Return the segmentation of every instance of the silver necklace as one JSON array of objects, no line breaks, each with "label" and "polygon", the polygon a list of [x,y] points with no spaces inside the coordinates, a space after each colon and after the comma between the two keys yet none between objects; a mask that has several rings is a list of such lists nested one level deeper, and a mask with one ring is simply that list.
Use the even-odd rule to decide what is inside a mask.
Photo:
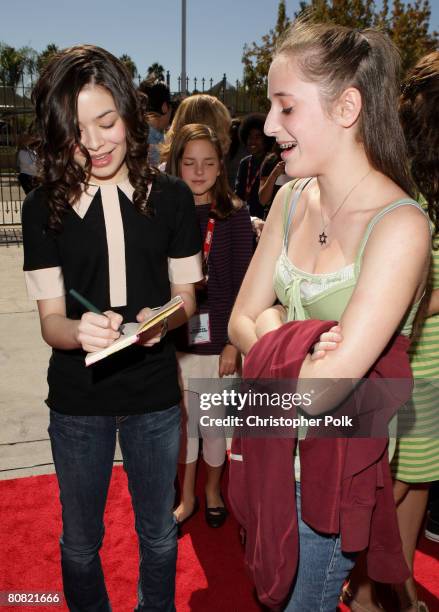
[{"label": "silver necklace", "polygon": [[358,187],[366,178],[370,173],[372,169],[371,167],[368,172],[351,188],[341,203],[333,214],[329,216],[327,221],[324,220],[323,211],[321,203],[320,204],[320,210],[321,214],[322,226],[321,233],[319,233],[319,242],[321,246],[326,245],[328,237],[325,231],[328,226],[338,213],[346,202],[356,187]]}]

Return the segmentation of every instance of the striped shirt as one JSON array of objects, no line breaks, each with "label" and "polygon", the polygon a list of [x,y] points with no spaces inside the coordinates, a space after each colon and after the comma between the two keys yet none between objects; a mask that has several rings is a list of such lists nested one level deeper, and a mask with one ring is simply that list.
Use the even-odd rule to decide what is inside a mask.
[{"label": "striped shirt", "polygon": [[[418,336],[414,339],[409,352],[415,384],[412,399],[413,403],[407,411],[407,422],[404,421],[404,412],[400,413],[399,420],[401,430],[409,431],[407,436],[399,438],[392,464],[393,477],[401,481],[418,483],[435,481],[439,479],[439,440],[438,436],[439,428],[438,403],[439,392],[437,386],[437,382],[439,378],[439,314],[435,314],[424,319]],[[431,269],[431,281],[433,290],[439,290],[439,251],[434,250],[432,254]]]},{"label": "striped shirt", "polygon": [[[206,290],[197,291],[197,304],[199,312],[209,312],[211,342],[204,344],[188,345],[188,337],[187,326],[177,329],[174,338],[178,351],[203,355],[219,355],[227,343],[227,327],[232,308],[253,253],[253,233],[248,207],[244,205],[239,210],[225,219],[217,220],[215,224],[211,249],[209,256],[209,272]],[[210,204],[196,205],[196,210],[203,239],[205,235],[210,211]]]}]

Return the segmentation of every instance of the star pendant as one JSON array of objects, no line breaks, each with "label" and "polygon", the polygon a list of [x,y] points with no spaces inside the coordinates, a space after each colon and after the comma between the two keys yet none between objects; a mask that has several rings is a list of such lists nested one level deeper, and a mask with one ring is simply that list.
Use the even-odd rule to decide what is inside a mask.
[{"label": "star pendant", "polygon": [[319,234],[319,242],[322,246],[326,244],[327,244],[327,236],[323,230],[321,234]]}]

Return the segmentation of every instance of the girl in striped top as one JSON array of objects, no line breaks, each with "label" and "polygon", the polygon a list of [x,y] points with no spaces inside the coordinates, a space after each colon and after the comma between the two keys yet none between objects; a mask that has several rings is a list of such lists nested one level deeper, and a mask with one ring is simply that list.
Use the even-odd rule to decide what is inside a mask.
[{"label": "girl in striped top", "polygon": [[[406,136],[413,177],[431,221],[434,237],[429,282],[429,298],[422,313],[424,317],[410,347],[410,360],[415,381],[411,414],[402,414],[400,418],[403,431],[397,445],[392,467],[395,482],[394,487],[400,531],[404,550],[409,567],[413,572],[413,562],[419,531],[422,525],[427,503],[429,484],[439,479],[439,418],[437,413],[439,365],[439,247],[437,239],[439,228],[439,195],[438,191],[439,171],[439,138],[437,129],[439,93],[439,51],[424,56],[406,77],[400,102],[400,117]],[[412,576],[404,585],[396,585],[401,607],[410,610],[424,610],[422,602],[418,602],[415,583]]]}]

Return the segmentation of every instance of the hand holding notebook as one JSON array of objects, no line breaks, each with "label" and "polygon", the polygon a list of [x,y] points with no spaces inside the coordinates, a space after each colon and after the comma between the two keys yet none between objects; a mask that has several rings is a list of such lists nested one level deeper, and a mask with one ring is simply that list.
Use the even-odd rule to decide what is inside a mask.
[{"label": "hand holding notebook", "polygon": [[[104,349],[87,354],[85,360],[86,366],[89,366],[133,344],[137,343],[142,333],[150,329],[171,315],[184,305],[183,299],[178,295],[162,306],[152,310],[150,314],[140,323],[127,323],[122,325],[120,329],[121,333],[120,337],[109,346]],[[77,293],[71,290],[71,295],[91,311],[102,315],[99,310]]]},{"label": "hand holding notebook", "polygon": [[135,343],[137,343],[142,333],[153,327],[171,315],[183,306],[183,300],[180,296],[176,296],[161,307],[152,310],[151,314],[141,323],[127,323],[123,325],[123,331],[118,339],[106,348],[92,353],[88,353],[85,359],[86,366],[91,365]]}]

